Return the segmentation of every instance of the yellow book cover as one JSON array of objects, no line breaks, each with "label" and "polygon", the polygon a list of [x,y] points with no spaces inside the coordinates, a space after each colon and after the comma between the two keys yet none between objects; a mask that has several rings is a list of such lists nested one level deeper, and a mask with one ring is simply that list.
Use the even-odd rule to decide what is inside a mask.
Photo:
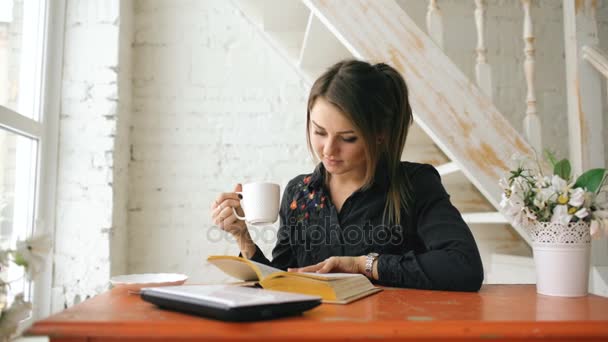
[{"label": "yellow book cover", "polygon": [[322,296],[324,303],[346,304],[382,290],[373,286],[369,279],[362,274],[340,273],[304,273],[288,272],[237,256],[209,256],[207,261],[214,265],[227,274],[243,281],[257,281],[264,289]]}]

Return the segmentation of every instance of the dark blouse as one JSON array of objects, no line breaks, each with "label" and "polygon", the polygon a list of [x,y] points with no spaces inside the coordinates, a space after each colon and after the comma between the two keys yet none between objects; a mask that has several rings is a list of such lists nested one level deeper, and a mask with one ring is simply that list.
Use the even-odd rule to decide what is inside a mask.
[{"label": "dark blouse", "polygon": [[273,260],[269,261],[257,246],[252,260],[282,269],[312,265],[332,256],[360,256],[373,252],[380,253],[377,264],[379,280],[375,283],[388,286],[441,290],[478,291],[483,279],[483,269],[479,253],[472,234],[458,211],[451,203],[448,195],[441,183],[439,174],[432,165],[402,162],[401,166],[409,181],[411,197],[408,208],[401,211],[401,225],[388,226],[382,222],[389,182],[385,168],[379,166],[372,187],[354,192],[344,203],[340,211],[333,205],[324,181],[325,170],[320,163],[312,174],[299,176],[291,180],[284,191],[280,212],[280,226],[277,236],[277,243],[272,252]]}]

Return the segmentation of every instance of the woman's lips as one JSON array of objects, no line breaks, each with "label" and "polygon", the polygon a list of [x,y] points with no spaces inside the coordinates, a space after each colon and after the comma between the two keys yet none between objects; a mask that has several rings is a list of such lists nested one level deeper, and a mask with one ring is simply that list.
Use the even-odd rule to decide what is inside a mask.
[{"label": "woman's lips", "polygon": [[324,161],[326,165],[335,166],[339,165],[339,164],[343,162],[338,160],[333,160],[325,159]]}]

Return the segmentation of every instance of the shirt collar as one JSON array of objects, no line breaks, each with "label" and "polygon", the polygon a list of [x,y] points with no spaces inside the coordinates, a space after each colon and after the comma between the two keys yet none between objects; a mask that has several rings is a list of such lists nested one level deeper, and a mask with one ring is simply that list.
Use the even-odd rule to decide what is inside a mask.
[{"label": "shirt collar", "polygon": [[[383,190],[387,190],[390,183],[390,177],[388,172],[388,168],[385,161],[381,160],[377,165],[376,172],[374,177],[373,186],[378,186],[379,189]],[[322,186],[325,182],[325,177],[326,171],[322,162],[320,162],[315,168],[311,176],[309,186],[316,188]]]}]

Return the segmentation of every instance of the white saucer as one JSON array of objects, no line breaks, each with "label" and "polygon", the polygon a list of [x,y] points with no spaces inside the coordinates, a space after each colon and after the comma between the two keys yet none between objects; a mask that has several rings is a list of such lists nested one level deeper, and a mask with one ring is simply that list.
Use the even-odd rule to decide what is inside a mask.
[{"label": "white saucer", "polygon": [[147,273],[145,274],[133,274],[116,276],[111,278],[110,281],[112,287],[119,288],[126,290],[130,293],[139,293],[140,289],[146,287],[172,286],[181,285],[189,278],[185,274],[162,273]]}]

